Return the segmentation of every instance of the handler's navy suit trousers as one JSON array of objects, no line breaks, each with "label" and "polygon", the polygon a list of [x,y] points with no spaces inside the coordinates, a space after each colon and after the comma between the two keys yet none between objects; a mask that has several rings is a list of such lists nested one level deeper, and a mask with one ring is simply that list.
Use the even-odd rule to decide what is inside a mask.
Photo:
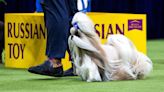
[{"label": "handler's navy suit trousers", "polygon": [[46,51],[46,55],[50,58],[63,58],[65,57],[65,53],[67,49],[68,45],[68,43],[67,45],[68,40],[70,25],[70,17],[75,13],[76,9],[76,7],[75,0],[44,0],[43,10],[44,12],[45,24],[47,28],[47,38]]}]

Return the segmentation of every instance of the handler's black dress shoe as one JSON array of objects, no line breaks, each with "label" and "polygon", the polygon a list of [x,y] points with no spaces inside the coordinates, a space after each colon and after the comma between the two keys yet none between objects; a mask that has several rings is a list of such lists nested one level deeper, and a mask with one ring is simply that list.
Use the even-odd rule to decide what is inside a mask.
[{"label": "handler's black dress shoe", "polygon": [[62,77],[63,75],[63,67],[62,66],[55,68],[53,68],[53,64],[49,61],[46,61],[42,64],[37,66],[31,67],[27,70],[31,73],[43,75],[45,75],[57,77]]}]

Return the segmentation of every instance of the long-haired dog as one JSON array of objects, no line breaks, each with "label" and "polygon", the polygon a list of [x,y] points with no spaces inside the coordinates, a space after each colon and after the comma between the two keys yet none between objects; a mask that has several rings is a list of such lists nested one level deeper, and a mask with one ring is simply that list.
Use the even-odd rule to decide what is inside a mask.
[{"label": "long-haired dog", "polygon": [[133,43],[126,37],[122,35],[110,35],[107,40],[106,44],[102,45],[98,36],[95,32],[94,25],[90,18],[85,14],[80,12],[77,12],[73,18],[72,22],[73,26],[70,30],[71,35],[70,36],[68,40],[69,47],[74,64],[76,68],[75,70],[76,74],[80,76],[82,79],[88,82],[96,81],[100,81],[121,80],[132,80],[145,78],[151,71],[152,69],[152,61],[145,55],[138,51]]}]

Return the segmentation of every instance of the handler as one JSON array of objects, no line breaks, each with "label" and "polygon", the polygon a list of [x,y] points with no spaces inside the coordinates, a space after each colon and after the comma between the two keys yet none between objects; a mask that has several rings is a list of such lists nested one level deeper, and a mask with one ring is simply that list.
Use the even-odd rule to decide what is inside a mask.
[{"label": "handler", "polygon": [[37,66],[31,67],[28,70],[29,72],[37,74],[52,76],[59,77],[63,76],[63,67],[61,63],[61,59],[65,57],[65,53],[67,49],[67,41],[69,34],[70,23],[71,19],[76,12],[78,11],[77,8],[77,1],[75,0],[44,0],[43,3],[43,9],[45,21],[45,24],[47,28],[47,37],[46,52],[46,56],[49,58],[42,64]]}]

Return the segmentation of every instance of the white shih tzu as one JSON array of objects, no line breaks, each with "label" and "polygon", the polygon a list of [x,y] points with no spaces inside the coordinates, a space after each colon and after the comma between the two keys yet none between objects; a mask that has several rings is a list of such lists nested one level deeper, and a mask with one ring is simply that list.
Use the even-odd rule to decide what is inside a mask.
[{"label": "white shih tzu", "polygon": [[96,81],[100,81],[121,80],[132,80],[144,78],[151,72],[152,68],[152,61],[145,55],[138,51],[132,42],[126,37],[122,35],[112,35],[108,37],[107,42],[105,45],[101,44],[100,40],[96,33],[95,32],[94,25],[90,18],[85,14],[81,12],[77,12],[73,18],[72,22],[73,26],[70,30],[71,35],[70,36],[68,40],[69,47],[74,64],[76,68],[75,70],[76,74],[80,76],[82,80],[89,82]]}]

